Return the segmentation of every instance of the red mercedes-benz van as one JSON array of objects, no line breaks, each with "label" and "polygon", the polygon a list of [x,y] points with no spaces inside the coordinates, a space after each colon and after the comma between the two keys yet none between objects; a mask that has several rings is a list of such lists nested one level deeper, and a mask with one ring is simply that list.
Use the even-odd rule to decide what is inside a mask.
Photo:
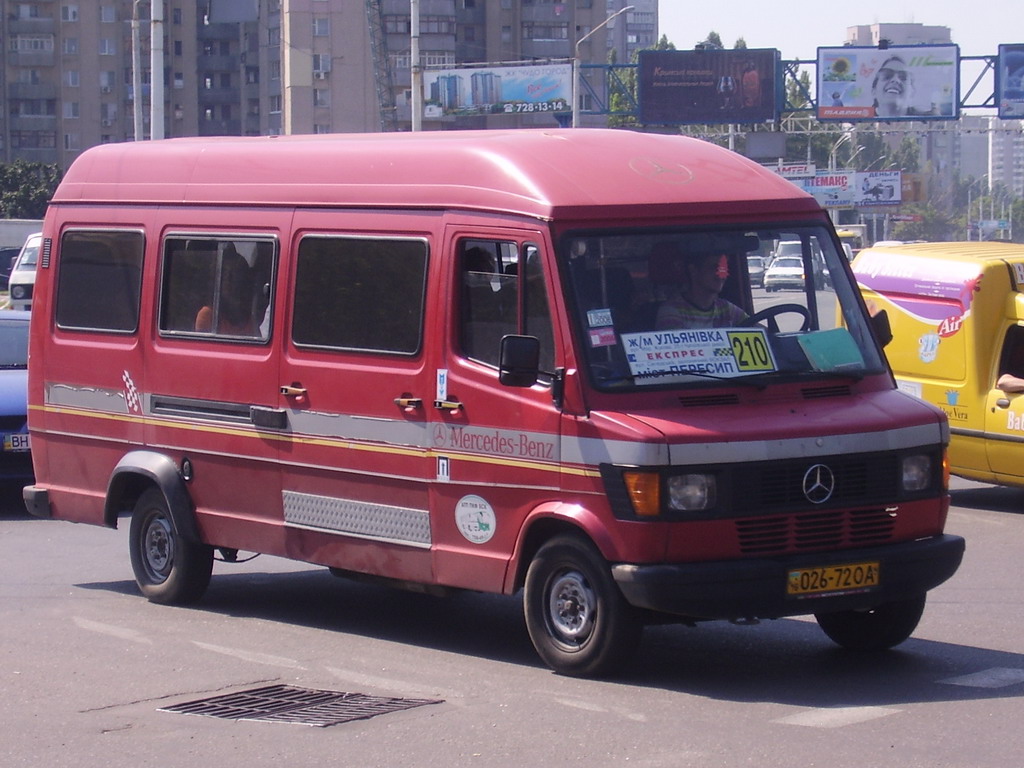
[{"label": "red mercedes-benz van", "polygon": [[[963,539],[943,533],[948,508],[945,416],[936,408],[897,391],[839,242],[822,208],[790,183],[729,151],[688,138],[602,130],[505,131],[173,140],[103,145],[84,152],[67,172],[46,215],[32,322],[29,409],[37,483],[24,491],[34,515],[111,526],[130,515],[130,558],[141,592],[156,603],[198,600],[209,584],[215,551],[230,563],[240,551],[270,553],[399,584],[523,594],[528,630],[543,661],[562,673],[600,675],[630,655],[647,621],[773,618],[812,613],[832,640],[852,648],[886,648],[907,639],[920,618],[928,591],[954,574],[963,554]],[[770,295],[747,279],[747,255],[769,253],[781,242],[799,242],[805,269],[802,288]],[[815,280],[815,260],[824,260],[830,286]]]}]

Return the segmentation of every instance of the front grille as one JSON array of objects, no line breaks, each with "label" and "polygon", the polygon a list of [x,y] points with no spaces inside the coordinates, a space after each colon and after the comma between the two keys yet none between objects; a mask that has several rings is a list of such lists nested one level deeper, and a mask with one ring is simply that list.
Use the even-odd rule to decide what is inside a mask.
[{"label": "front grille", "polygon": [[895,524],[895,515],[883,509],[863,509],[859,510],[833,510],[782,516],[760,517],[737,520],[735,524],[741,553],[745,555],[769,556],[827,549],[839,549],[883,543],[891,538]]},{"label": "front grille", "polygon": [[[739,514],[755,512],[815,510],[842,506],[879,504],[890,503],[898,494],[898,460],[891,452],[762,462],[730,468],[723,480],[734,489],[732,504],[733,511]],[[835,488],[825,505],[814,505],[804,494],[804,479],[809,469],[817,463],[827,465],[835,479]]]}]

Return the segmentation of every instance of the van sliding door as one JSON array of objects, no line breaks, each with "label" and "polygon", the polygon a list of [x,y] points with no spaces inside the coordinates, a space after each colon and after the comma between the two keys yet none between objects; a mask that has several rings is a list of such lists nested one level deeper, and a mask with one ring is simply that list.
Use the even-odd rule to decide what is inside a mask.
[{"label": "van sliding door", "polygon": [[296,214],[290,279],[292,303],[280,379],[281,404],[289,413],[290,440],[282,449],[284,518],[292,556],[348,570],[422,582],[432,581],[430,548],[433,542],[428,506],[428,483],[434,476],[427,443],[427,419],[433,380],[426,364],[428,274],[432,266],[428,215],[422,231],[415,231],[415,215],[402,217],[403,232],[394,232],[394,213],[301,211]]}]

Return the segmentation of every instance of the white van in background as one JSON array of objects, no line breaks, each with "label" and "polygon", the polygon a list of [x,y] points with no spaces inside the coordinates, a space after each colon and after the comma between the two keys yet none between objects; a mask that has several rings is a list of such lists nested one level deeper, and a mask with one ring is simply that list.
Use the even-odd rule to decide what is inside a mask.
[{"label": "white van in background", "polygon": [[36,274],[36,270],[41,242],[41,233],[36,233],[28,236],[15,263],[9,279],[9,290],[10,308],[20,310],[30,310]]}]

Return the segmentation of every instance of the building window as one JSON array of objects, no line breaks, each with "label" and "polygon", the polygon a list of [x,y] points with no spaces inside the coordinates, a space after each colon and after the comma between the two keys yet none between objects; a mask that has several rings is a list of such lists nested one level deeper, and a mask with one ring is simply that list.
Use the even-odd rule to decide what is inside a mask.
[{"label": "building window", "polygon": [[175,72],[173,76],[173,83],[172,87],[176,89],[182,89],[184,86],[184,77],[183,73],[179,72]]},{"label": "building window", "polygon": [[79,102],[73,101],[65,101],[63,104],[63,117],[66,119],[76,119],[80,117],[80,113]]},{"label": "building window", "polygon": [[103,38],[99,40],[99,51],[100,55],[116,55],[116,48],[113,40],[108,38]]},{"label": "building window", "polygon": [[269,109],[272,114],[280,114],[282,110],[282,99],[280,95],[271,95],[269,98]]},{"label": "building window", "polygon": [[78,39],[74,37],[66,37],[62,39],[62,53],[66,55],[74,55],[78,53]]},{"label": "building window", "polygon": [[68,151],[77,151],[80,146],[80,136],[76,133],[64,134],[64,149]]},{"label": "building window", "polygon": [[64,82],[66,86],[76,88],[80,86],[80,76],[78,70],[69,70],[65,72]]},{"label": "building window", "polygon": [[117,20],[115,7],[110,5],[100,5],[100,21],[103,23],[107,23],[116,22]]},{"label": "building window", "polygon": [[315,17],[313,20],[313,36],[323,36],[325,37],[330,35],[330,19],[327,17]]},{"label": "building window", "polygon": [[324,88],[313,88],[313,102],[315,107],[330,107],[331,104],[330,91]]},{"label": "building window", "polygon": [[50,52],[54,51],[54,37],[51,35],[18,35],[11,39],[10,46],[10,51],[18,53],[27,53]]},{"label": "building window", "polygon": [[313,71],[316,73],[326,73],[331,71],[331,56],[326,54],[313,54],[312,60],[313,64]]},{"label": "building window", "polygon": [[534,22],[524,22],[522,26],[524,39],[536,41],[560,41],[568,39],[568,23]]},{"label": "building window", "polygon": [[67,4],[62,6],[61,11],[61,22],[77,22],[79,17],[78,4]]}]

